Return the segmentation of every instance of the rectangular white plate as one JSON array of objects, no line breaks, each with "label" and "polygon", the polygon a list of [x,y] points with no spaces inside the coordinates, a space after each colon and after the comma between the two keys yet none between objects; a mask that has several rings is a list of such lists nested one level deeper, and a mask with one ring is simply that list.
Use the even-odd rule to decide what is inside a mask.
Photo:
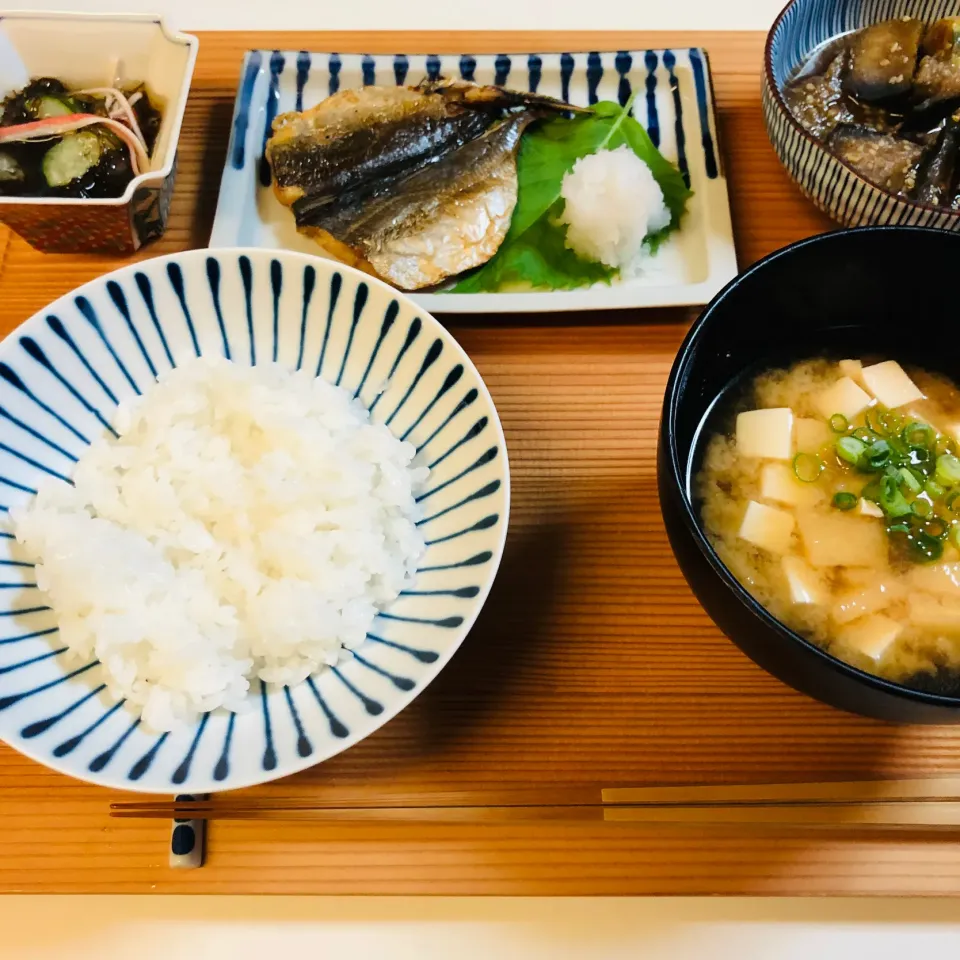
[{"label": "rectangular white plate", "polygon": [[680,228],[649,262],[640,277],[571,291],[456,294],[443,291],[412,295],[429,312],[484,313],[560,311],[699,304],[709,301],[737,272],[726,181],[719,148],[708,61],[703,49],[689,49],[551,54],[449,55],[362,55],[260,50],[247,52],[235,104],[231,136],[210,243],[211,247],[246,246],[293,249],[320,254],[319,246],[297,233],[291,212],[277,201],[272,189],[262,151],[276,114],[310,107],[337,90],[367,84],[418,83],[423,77],[454,76],[549,94],[580,106],[608,99],[625,103],[633,89],[640,89],[633,110],[666,157],[680,166],[694,193]]}]

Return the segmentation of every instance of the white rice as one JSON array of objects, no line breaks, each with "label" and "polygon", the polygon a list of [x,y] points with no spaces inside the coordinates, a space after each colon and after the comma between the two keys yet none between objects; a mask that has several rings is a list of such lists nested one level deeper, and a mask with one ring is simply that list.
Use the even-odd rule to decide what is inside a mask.
[{"label": "white rice", "polygon": [[78,657],[101,660],[110,692],[141,709],[144,723],[162,732],[213,708],[244,709],[251,679],[294,685],[362,642],[377,612],[411,583],[425,544],[418,530],[413,490],[428,471],[411,467],[415,448],[369,420],[366,411],[344,390],[302,372],[291,373],[278,365],[239,366],[222,359],[197,359],[163,375],[144,397],[120,405],[114,425],[121,437],[94,441],[75,468],[75,487],[53,479],[28,504],[12,513],[16,535],[36,564],[36,580],[57,615],[61,641]]},{"label": "white rice", "polygon": [[627,144],[611,151],[603,150],[580,158],[562,180],[561,193],[566,205],[560,221],[567,224],[566,245],[584,260],[599,262],[628,274],[635,270],[644,253],[643,244],[645,237],[666,227],[670,221],[670,212],[665,203],[663,193],[647,164]]}]

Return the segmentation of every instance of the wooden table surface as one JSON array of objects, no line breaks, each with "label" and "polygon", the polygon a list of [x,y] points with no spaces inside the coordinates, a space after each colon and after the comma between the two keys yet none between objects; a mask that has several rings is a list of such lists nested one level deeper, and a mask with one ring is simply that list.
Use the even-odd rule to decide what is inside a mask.
[{"label": "wooden table surface", "polygon": [[[452,663],[412,706],[366,741],[323,765],[250,793],[280,796],[314,793],[591,785],[925,776],[960,772],[960,728],[894,726],[846,715],[792,692],[754,666],[721,635],[691,595],[670,552],[656,502],[655,441],[662,394],[671,361],[695,309],[537,319],[445,320],[485,377],[501,415],[511,455],[513,508],[504,563],[482,616]],[[170,825],[163,821],[110,821],[107,804],[119,795],[71,781],[0,746],[0,892],[94,892],[555,894],[960,894],[960,855],[949,843],[671,830],[605,825],[363,826],[222,822],[211,825],[207,865],[202,870],[172,872],[165,861]],[[786,179],[768,143],[760,114],[759,75],[763,38],[759,33],[588,34],[241,34],[203,34],[183,134],[171,224],[164,239],[142,253],[149,256],[208,243],[242,52],[250,46],[365,52],[609,49],[702,45],[710,52],[741,267],[789,242],[831,228]],[[4,335],[57,296],[124,262],[106,257],[41,255],[17,237],[0,231],[0,324]]]}]

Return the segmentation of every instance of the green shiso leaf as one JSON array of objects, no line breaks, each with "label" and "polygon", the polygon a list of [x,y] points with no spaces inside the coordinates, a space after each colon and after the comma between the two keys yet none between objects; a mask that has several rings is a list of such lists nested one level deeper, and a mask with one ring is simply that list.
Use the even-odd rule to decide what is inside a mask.
[{"label": "green shiso leaf", "polygon": [[601,150],[627,145],[647,164],[660,186],[672,219],[667,227],[645,239],[652,252],[678,226],[691,194],[680,173],[655,147],[642,125],[629,114],[632,100],[623,107],[607,100],[596,104],[591,113],[578,115],[570,119],[559,117],[542,122],[523,137],[518,157],[518,200],[507,236],[492,260],[454,285],[453,292],[473,293],[492,292],[508,288],[569,289],[614,279],[618,272],[599,263],[582,260],[565,246],[566,226],[558,221],[564,207],[560,192],[563,179],[578,159]]}]

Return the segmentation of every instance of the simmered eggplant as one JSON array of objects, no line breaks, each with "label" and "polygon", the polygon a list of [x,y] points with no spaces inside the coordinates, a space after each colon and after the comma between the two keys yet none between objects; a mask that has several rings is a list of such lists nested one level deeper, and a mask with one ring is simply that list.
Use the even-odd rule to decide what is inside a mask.
[{"label": "simmered eggplant", "polygon": [[827,144],[832,153],[845,162],[867,180],[895,194],[905,195],[915,187],[917,169],[924,152],[923,147],[911,141],[854,124],[842,124],[835,129],[828,139]]},{"label": "simmered eggplant", "polygon": [[800,79],[786,88],[785,95],[790,109],[799,122],[815,137],[822,138],[830,134],[838,124],[853,122],[854,118],[846,102],[843,92],[843,79],[849,63],[850,52],[844,49],[832,59],[823,75]]},{"label": "simmered eggplant", "polygon": [[892,193],[925,204],[960,210],[960,16],[941,19],[925,29],[921,21],[909,17],[885,21],[848,35],[840,36],[815,50],[784,89],[784,97],[793,116],[811,134],[866,179]]},{"label": "simmered eggplant", "polygon": [[916,96],[921,102],[918,109],[927,110],[937,104],[949,101],[960,100],[960,18],[946,18],[935,23],[928,30],[923,39],[923,55],[918,68],[914,85]]},{"label": "simmered eggplant", "polygon": [[913,197],[919,202],[932,205],[941,205],[951,197],[951,187],[954,181],[960,147],[960,114],[953,114],[945,124],[933,148],[928,151],[918,169]]},{"label": "simmered eggplant", "polygon": [[883,21],[855,34],[851,43],[851,62],[846,84],[849,92],[862,101],[871,102],[881,101],[904,95],[911,90],[922,35],[924,28],[922,21],[910,18]]}]

